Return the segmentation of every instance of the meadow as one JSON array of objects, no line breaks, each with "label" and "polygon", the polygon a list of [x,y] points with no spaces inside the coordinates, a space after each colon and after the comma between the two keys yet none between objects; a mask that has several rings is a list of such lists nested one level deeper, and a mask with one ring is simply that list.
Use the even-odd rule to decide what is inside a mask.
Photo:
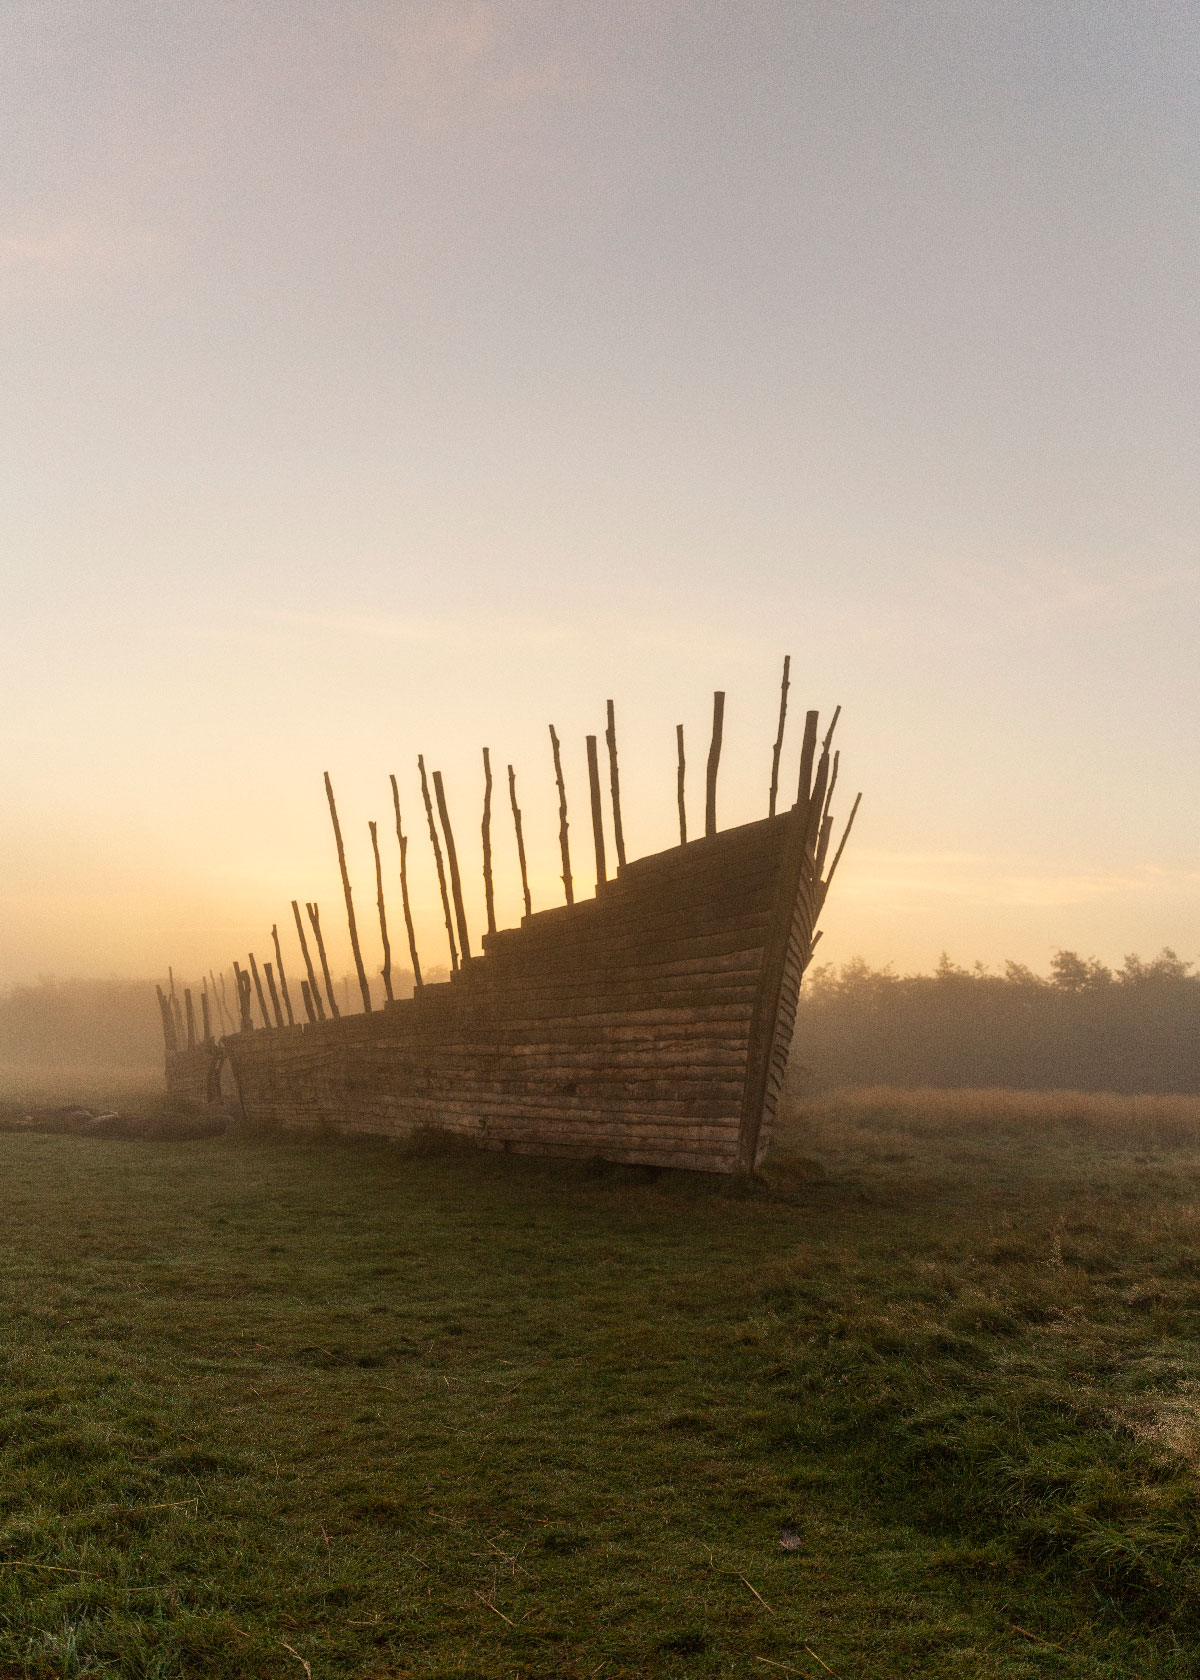
[{"label": "meadow", "polygon": [[1200,1201],[1200,1100],[874,1089],[792,1104],[761,1183],[599,1165],[574,1166],[420,1146],[282,1142],[243,1134],[197,1143],[127,1142],[11,1132],[1,1135],[0,1676],[277,1677],[803,1676],[810,1680],[913,1676],[1192,1676],[1200,1630]]}]

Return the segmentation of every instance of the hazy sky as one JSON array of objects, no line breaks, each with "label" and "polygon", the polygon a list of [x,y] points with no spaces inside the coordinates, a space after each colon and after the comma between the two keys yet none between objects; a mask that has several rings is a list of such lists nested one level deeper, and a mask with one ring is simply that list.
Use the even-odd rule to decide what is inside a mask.
[{"label": "hazy sky", "polygon": [[[517,765],[539,907],[560,899],[548,722],[564,736],[578,875],[591,872],[583,737],[617,701],[630,853],[673,839],[675,723],[686,723],[696,824],[713,688],[728,691],[721,822],[764,815],[781,655],[792,654],[795,706],[842,704],[843,785],[866,791],[860,822],[827,913],[824,954],[925,967],[939,955],[1047,964],[1052,948],[1200,954],[1198,539],[1200,528],[1200,11],[1190,2],[642,0],[630,3],[5,0],[0,9],[0,566],[3,572],[0,978],[207,969],[255,947],[294,896],[319,898],[336,928],[339,892],[320,773],[334,775],[365,925],[373,904],[366,819],[389,825],[388,771],[401,778],[426,961],[444,961],[414,756],[444,769],[478,929],[479,747]],[[496,842],[503,918],[515,911],[515,859],[499,785]]]}]

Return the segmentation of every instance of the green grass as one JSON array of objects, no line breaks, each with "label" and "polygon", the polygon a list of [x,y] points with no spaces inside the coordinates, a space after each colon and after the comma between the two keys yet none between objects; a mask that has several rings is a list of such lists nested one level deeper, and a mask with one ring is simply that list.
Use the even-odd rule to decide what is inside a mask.
[{"label": "green grass", "polygon": [[622,1168],[582,1168],[452,1152],[234,1139],[182,1145],[0,1135],[0,1676],[321,1677],[744,1676],[1190,1676],[1200,1628],[1200,1349],[1200,1126],[1193,1117],[1056,1099],[971,1102],[871,1093],[794,1113],[763,1188]]}]

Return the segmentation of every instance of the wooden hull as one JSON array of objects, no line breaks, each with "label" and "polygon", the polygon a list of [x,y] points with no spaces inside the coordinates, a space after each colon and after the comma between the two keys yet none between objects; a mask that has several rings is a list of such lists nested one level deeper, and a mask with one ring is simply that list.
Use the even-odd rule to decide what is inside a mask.
[{"label": "wooden hull", "polygon": [[798,991],[824,893],[803,835],[803,812],[791,811],[627,864],[593,899],[538,913],[484,940],[484,955],[468,962],[449,984],[431,985],[381,1011],[292,1028],[243,1032],[167,1059],[171,1088],[197,1094],[222,1056],[233,1070],[246,1119],[264,1126],[402,1137],[429,1127],[490,1149],[724,1172],[753,1171],[767,1146],[793,1031]]}]

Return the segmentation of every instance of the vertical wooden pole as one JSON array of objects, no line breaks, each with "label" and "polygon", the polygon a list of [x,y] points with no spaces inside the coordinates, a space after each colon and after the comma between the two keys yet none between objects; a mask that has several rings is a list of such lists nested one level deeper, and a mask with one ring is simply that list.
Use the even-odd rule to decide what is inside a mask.
[{"label": "vertical wooden pole", "polygon": [[326,770],[324,777],[325,786],[335,837],[340,872],[343,885],[350,940],[363,1003],[364,1012],[370,1013],[372,1009],[370,991],[359,944],[350,882],[346,862],[342,835],[329,774]]},{"label": "vertical wooden pole", "polygon": [[441,771],[433,771],[434,789],[446,847],[446,858],[449,871],[461,957],[464,962],[470,958],[469,940],[455,846],[445,796]]},{"label": "vertical wooden pole", "polygon": [[209,995],[206,987],[202,987],[201,996],[201,1006],[203,1042],[210,1045],[213,1041],[213,1033],[210,1012]]},{"label": "vertical wooden pole", "polygon": [[422,793],[436,865],[441,898],[450,950],[452,972],[458,972],[459,961],[441,848],[438,836],[423,758],[419,754],[418,763]]},{"label": "vertical wooden pole", "polygon": [[830,757],[828,751],[823,748],[820,757],[811,796],[807,817],[805,843],[810,856],[815,856],[823,817],[825,799],[830,769]]},{"label": "vertical wooden pole", "polygon": [[176,1029],[177,1038],[181,1045],[185,1041],[185,1033],[183,1019],[178,997],[172,994],[170,1001],[171,1007]]},{"label": "vertical wooden pole", "polygon": [[707,764],[705,836],[714,836],[717,831],[716,808],[716,787],[723,732],[724,692],[718,691],[714,695],[712,736]]},{"label": "vertical wooden pole", "polygon": [[311,1000],[315,1003],[317,1019],[324,1021],[325,1017],[324,1006],[317,983],[297,900],[292,900],[291,904],[309,984]]},{"label": "vertical wooden pole", "polygon": [[514,767],[510,764],[507,768],[510,799],[516,838],[524,904],[524,915],[528,918],[532,913],[531,895],[529,890],[521,814],[516,795],[516,781]]},{"label": "vertical wooden pole", "polygon": [[772,768],[769,795],[769,816],[774,817],[776,810],[780,762],[785,730],[790,664],[790,654],[784,658],[777,734],[773,750]]},{"label": "vertical wooden pole", "polygon": [[272,1025],[256,961],[253,953],[249,953],[249,959],[254,985],[265,1028],[269,1030]]},{"label": "vertical wooden pole", "polygon": [[400,877],[403,911],[414,978],[414,989],[419,990],[423,984],[416,944],[409,897],[406,871],[407,837],[403,834],[396,778],[391,774],[390,779],[394,805],[397,836],[400,854]]},{"label": "vertical wooden pole", "polygon": [[614,702],[609,698],[607,705],[606,743],[608,751],[615,848],[618,869],[624,868],[626,860],[621,809],[615,723]]},{"label": "vertical wooden pole", "polygon": [[679,723],[676,730],[677,740],[677,799],[681,846],[687,844],[687,833],[685,795],[685,770],[684,725]]},{"label": "vertical wooden pole", "polygon": [[184,997],[186,1020],[186,1044],[189,1051],[195,1050],[196,1044],[196,1024],[191,989],[184,988]]},{"label": "vertical wooden pole", "polygon": [[239,1013],[240,1031],[247,1032],[253,1030],[250,1008],[250,984],[249,977],[235,960],[233,966]]},{"label": "vertical wooden pole", "polygon": [[301,979],[301,989],[302,999],[309,1023],[315,1023],[317,1018],[313,1004],[314,992],[306,978]]},{"label": "vertical wooden pole", "polygon": [[335,1019],[340,1018],[340,1011],[336,999],[320,925],[318,903],[306,903],[306,909],[315,938],[331,1016]]},{"label": "vertical wooden pole", "polygon": [[291,1004],[289,990],[283,963],[277,925],[273,924],[271,932],[275,953],[277,975],[289,1026],[295,1024],[293,1009]]},{"label": "vertical wooden pole", "polygon": [[552,723],[549,727],[559,802],[559,832],[561,859],[563,868],[562,875],[567,905],[574,903],[573,883],[570,862],[568,832],[567,803],[561,763],[560,742]]},{"label": "vertical wooden pole", "polygon": [[482,824],[482,845],[487,931],[489,935],[496,933],[491,838],[491,806],[493,782],[488,748],[484,747],[482,751],[485,779],[485,785]]},{"label": "vertical wooden pole", "polygon": [[384,959],[382,973],[386,999],[389,1003],[393,1001],[393,995],[391,975],[391,952],[387,926],[381,863],[377,834],[377,824],[370,820],[369,826],[375,866],[378,910]]},{"label": "vertical wooden pole", "polygon": [[263,970],[275,1020],[275,1026],[281,1030],[284,1026],[284,1020],[277,989],[272,964],[268,961],[264,961]]},{"label": "vertical wooden pole", "polygon": [[597,890],[607,879],[602,807],[599,776],[597,738],[593,735],[587,735],[586,742],[591,809],[596,865]]},{"label": "vertical wooden pole", "polygon": [[170,1057],[177,1053],[178,1047],[173,1016],[171,1011],[169,998],[160,985],[156,985],[156,991],[162,1022],[165,1056]]},{"label": "vertical wooden pole", "polygon": [[811,783],[812,769],[815,753],[818,722],[818,711],[807,711],[806,716],[801,757],[797,796],[797,803],[807,808],[811,795]]},{"label": "vertical wooden pole", "polygon": [[219,979],[210,968],[209,975],[212,986],[213,997],[217,1004],[223,1030],[231,1033],[237,1030],[233,1017],[228,1011],[223,972]]},{"label": "vertical wooden pole", "polygon": [[861,791],[856,797],[843,835],[830,867],[824,884],[827,891],[849,838],[862,797]]}]

